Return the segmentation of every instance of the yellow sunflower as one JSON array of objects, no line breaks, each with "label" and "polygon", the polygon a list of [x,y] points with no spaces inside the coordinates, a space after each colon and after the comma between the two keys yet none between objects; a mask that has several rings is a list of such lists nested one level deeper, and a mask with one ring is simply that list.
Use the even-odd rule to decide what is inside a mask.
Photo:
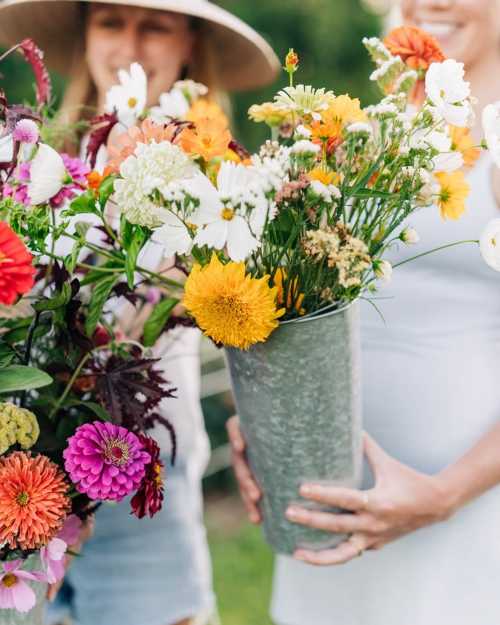
[{"label": "yellow sunflower", "polygon": [[464,172],[458,171],[457,172],[449,173],[442,172],[435,174],[437,180],[440,186],[438,201],[438,205],[443,219],[447,219],[458,220],[465,210],[465,201],[469,194],[470,190],[470,185],[466,182]]},{"label": "yellow sunflower", "polygon": [[276,310],[277,289],[269,287],[269,276],[257,279],[245,274],[245,264],[232,262],[223,265],[214,253],[209,264],[203,268],[197,264],[193,267],[185,285],[184,305],[202,330],[217,343],[242,349],[247,349],[255,343],[265,341],[278,325],[278,319],[285,313],[284,309]]},{"label": "yellow sunflower", "polygon": [[463,128],[454,126],[450,126],[450,134],[452,141],[452,150],[458,151],[463,155],[464,163],[467,167],[472,167],[479,157],[481,152],[479,148],[475,147],[475,143],[468,128]]}]

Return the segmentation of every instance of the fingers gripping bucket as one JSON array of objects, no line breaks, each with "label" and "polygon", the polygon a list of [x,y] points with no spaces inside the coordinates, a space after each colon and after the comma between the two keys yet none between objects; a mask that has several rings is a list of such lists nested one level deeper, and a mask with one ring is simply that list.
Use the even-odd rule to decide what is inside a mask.
[{"label": "fingers gripping bucket", "polygon": [[301,499],[298,493],[301,484],[310,481],[360,488],[362,472],[362,428],[361,409],[359,305],[355,302],[345,308],[323,315],[282,323],[266,342],[255,345],[247,351],[230,348],[226,349],[234,395],[243,433],[247,441],[249,461],[255,476],[263,491],[261,506],[266,539],[277,553],[290,554],[298,547],[320,550],[334,546],[346,537],[290,523],[285,519],[285,511],[291,502],[311,508],[329,509]]}]

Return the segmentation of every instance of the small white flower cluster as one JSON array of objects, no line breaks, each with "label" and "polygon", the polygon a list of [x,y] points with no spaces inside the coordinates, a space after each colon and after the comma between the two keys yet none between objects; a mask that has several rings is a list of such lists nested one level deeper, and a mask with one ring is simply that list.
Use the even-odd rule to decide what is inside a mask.
[{"label": "small white flower cluster", "polygon": [[363,43],[369,52],[372,59],[376,64],[376,68],[370,76],[370,80],[376,82],[383,91],[395,93],[407,93],[412,89],[418,78],[417,72],[408,69],[399,56],[393,56],[380,39],[373,37],[363,39]]}]

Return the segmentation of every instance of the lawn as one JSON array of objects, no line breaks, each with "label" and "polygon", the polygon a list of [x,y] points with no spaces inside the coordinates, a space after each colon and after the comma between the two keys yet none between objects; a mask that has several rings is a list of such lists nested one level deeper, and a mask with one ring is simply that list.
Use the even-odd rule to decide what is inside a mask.
[{"label": "lawn", "polygon": [[217,503],[213,502],[208,506],[207,517],[207,525],[209,529],[209,540],[213,560],[215,589],[218,599],[222,625],[272,625],[268,612],[272,579],[273,555],[262,539],[261,530],[247,523],[237,502],[232,500]]}]

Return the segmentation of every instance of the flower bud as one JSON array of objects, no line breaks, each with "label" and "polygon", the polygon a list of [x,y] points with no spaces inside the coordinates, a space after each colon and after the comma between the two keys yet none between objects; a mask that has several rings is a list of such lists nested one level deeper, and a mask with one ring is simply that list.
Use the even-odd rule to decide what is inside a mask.
[{"label": "flower bud", "polygon": [[383,260],[375,260],[373,263],[373,268],[375,275],[378,279],[382,280],[387,283],[391,281],[393,269],[391,264],[387,261]]},{"label": "flower bud", "polygon": [[285,70],[289,73],[293,73],[298,70],[299,61],[299,57],[292,47],[288,53],[285,59]]},{"label": "flower bud", "polygon": [[400,240],[408,245],[416,244],[420,241],[420,237],[418,233],[415,229],[411,228],[405,228],[400,234]]}]

